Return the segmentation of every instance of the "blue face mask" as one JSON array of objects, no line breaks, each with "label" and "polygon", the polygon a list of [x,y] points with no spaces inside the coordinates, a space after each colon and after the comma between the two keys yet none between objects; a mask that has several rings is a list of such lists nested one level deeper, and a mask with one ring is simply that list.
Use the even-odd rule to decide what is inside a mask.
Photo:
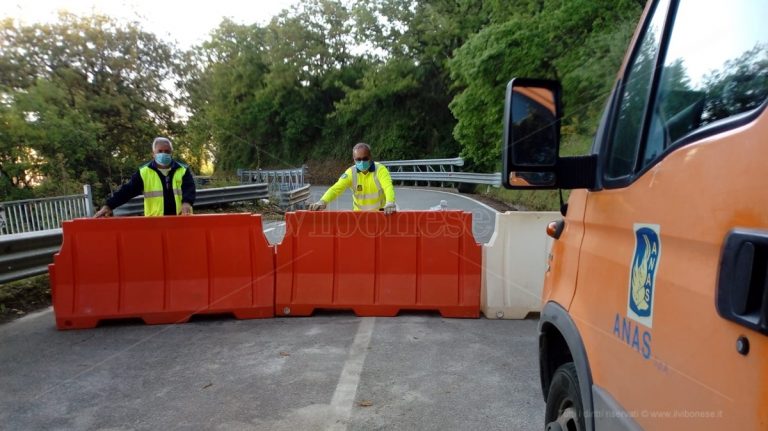
[{"label": "blue face mask", "polygon": [[370,167],[371,162],[369,161],[358,161],[354,163],[358,171],[367,171]]},{"label": "blue face mask", "polygon": [[172,156],[170,154],[164,153],[156,153],[154,157],[156,163],[160,165],[166,166],[171,164],[172,160]]}]

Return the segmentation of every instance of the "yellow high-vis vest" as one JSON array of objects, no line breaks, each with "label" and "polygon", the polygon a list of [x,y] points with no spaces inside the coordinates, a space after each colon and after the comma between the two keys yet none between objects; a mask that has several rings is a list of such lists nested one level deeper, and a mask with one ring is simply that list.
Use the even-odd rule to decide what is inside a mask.
[{"label": "yellow high-vis vest", "polygon": [[[163,187],[162,182],[164,178],[147,164],[138,169],[143,182],[144,188],[143,194],[144,198],[144,216],[164,216],[164,204]],[[182,198],[182,179],[187,170],[185,165],[177,162],[178,166],[174,172],[171,180],[171,184],[175,200],[177,215],[181,214]]]},{"label": "yellow high-vis vest", "polygon": [[321,199],[325,203],[333,201],[347,189],[351,189],[353,194],[353,211],[376,211],[382,208],[388,203],[395,203],[395,196],[394,189],[390,175],[387,169],[384,165],[372,162],[371,170],[363,172],[358,172],[355,166],[348,168],[335,184],[331,186]]}]

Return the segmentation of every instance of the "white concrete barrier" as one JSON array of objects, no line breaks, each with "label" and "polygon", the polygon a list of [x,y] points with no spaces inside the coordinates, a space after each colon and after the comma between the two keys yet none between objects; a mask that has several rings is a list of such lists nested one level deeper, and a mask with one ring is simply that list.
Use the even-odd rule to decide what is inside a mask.
[{"label": "white concrete barrier", "polygon": [[481,311],[488,319],[523,319],[531,312],[540,312],[543,281],[552,240],[546,233],[547,224],[563,217],[559,212],[508,212],[501,214],[497,214],[494,234],[487,244],[483,246],[483,261],[481,303]]}]

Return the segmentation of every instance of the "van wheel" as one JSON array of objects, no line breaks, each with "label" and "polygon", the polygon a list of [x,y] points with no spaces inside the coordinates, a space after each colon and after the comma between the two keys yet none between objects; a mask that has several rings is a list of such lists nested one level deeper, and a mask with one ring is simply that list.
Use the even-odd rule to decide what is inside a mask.
[{"label": "van wheel", "polygon": [[569,362],[560,366],[554,373],[550,386],[546,403],[545,417],[546,431],[582,431],[586,429],[585,424],[583,406],[575,366],[573,362]]}]

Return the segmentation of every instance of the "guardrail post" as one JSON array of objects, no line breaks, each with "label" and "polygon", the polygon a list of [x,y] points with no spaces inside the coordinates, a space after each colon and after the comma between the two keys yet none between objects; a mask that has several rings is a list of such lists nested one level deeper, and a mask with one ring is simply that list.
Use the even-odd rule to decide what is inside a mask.
[{"label": "guardrail post", "polygon": [[7,227],[7,223],[5,207],[1,204],[0,205],[0,235],[7,233],[8,228]]},{"label": "guardrail post", "polygon": [[85,215],[90,218],[94,216],[94,208],[92,192],[91,186],[88,184],[83,185],[84,195]]}]

